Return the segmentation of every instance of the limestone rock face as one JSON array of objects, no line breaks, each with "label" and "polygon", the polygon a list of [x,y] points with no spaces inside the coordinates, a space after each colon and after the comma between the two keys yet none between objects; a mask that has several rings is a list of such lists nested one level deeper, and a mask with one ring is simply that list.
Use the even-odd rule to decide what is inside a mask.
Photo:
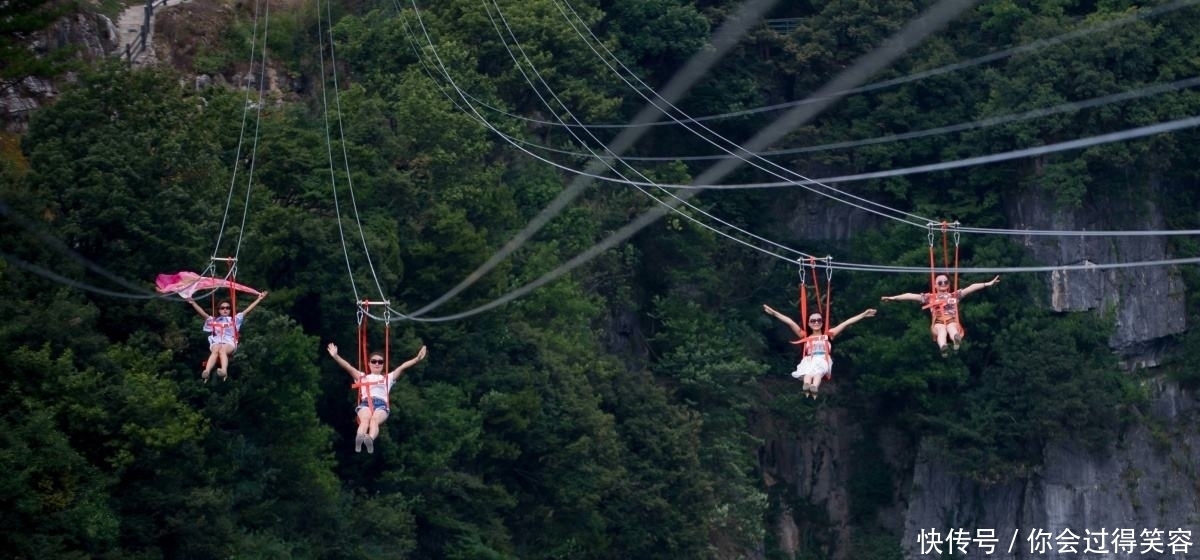
[{"label": "limestone rock face", "polygon": [[[60,49],[73,48],[76,56],[84,60],[95,60],[103,57],[116,48],[117,31],[111,19],[99,14],[77,13],[64,16],[42,31],[32,34],[26,44],[28,49],[37,57],[45,56]],[[27,126],[29,116],[32,112],[50,102],[58,95],[58,88],[53,80],[41,77],[29,76],[0,89],[0,116],[3,120],[5,129],[12,132],[23,132]],[[61,80],[70,80],[74,77],[70,74],[57,78]]]},{"label": "limestone rock face", "polygon": [[[928,446],[922,446],[915,465],[905,522],[903,546],[906,558],[938,557],[920,537],[935,530],[943,540],[949,530],[960,529],[974,539],[980,529],[992,529],[998,541],[992,555],[972,543],[963,559],[1017,559],[1021,558],[1070,559],[1085,557],[1122,559],[1159,558],[1200,559],[1200,485],[1196,485],[1200,464],[1200,398],[1170,383],[1157,384],[1147,419],[1123,432],[1101,453],[1079,449],[1070,442],[1056,442],[1046,447],[1042,467],[1024,479],[985,487],[949,473]],[[1188,552],[1171,554],[1171,531],[1190,531]],[[1113,546],[1114,533],[1126,536],[1131,529],[1135,547],[1131,549]],[[1049,533],[1049,548],[1036,554],[1037,538],[1030,542],[1030,534]],[[1079,538],[1075,553],[1067,552],[1062,546],[1069,538],[1065,530]],[[1154,540],[1154,530],[1160,531],[1161,553],[1145,552]],[[1108,550],[1084,555],[1090,537],[1093,551]]]},{"label": "limestone rock face", "polygon": [[[882,454],[878,468],[896,472],[906,472],[914,459],[910,443],[901,433],[887,428],[867,433],[849,410],[837,406],[817,410],[814,425],[790,437],[767,439],[760,451],[759,463],[766,488],[785,483],[795,500],[785,505],[774,527],[780,549],[794,555],[801,549],[801,540],[814,539],[837,560],[852,560],[849,544],[854,536],[851,521],[851,479],[857,457],[854,448],[863,437],[875,440]],[[892,505],[877,516],[880,523],[898,535],[904,528],[904,509],[907,481],[899,480],[893,490]],[[797,383],[789,379],[768,390],[774,392],[795,391]],[[771,433],[789,433],[785,428],[760,426],[757,431]],[[826,396],[836,393],[837,389],[833,384],[821,387]]]},{"label": "limestone rock face", "polygon": [[[1044,461],[1024,478],[986,486],[953,474],[930,445],[906,442],[900,435],[866,434],[845,409],[820,408],[816,429],[793,437],[766,438],[759,459],[767,487],[785,483],[807,511],[782,510],[774,527],[781,549],[795,554],[812,518],[821,535],[831,527],[829,548],[834,559],[847,559],[851,534],[848,489],[853,441],[863,437],[879,438],[888,471],[903,473],[894,483],[893,510],[876,516],[902,537],[905,558],[920,559],[942,556],[922,549],[921,534],[936,530],[944,540],[948,530],[959,529],[974,539],[980,529],[991,530],[996,540],[990,555],[973,542],[955,558],[999,559],[1154,558],[1200,559],[1200,397],[1168,381],[1156,381],[1146,417],[1114,437],[1108,448],[1100,452],[1083,449],[1069,441],[1055,441],[1042,450]],[[1113,315],[1116,328],[1108,343],[1129,368],[1156,367],[1171,336],[1185,331],[1185,285],[1176,267],[1156,266],[1043,273],[1049,291],[1045,307],[1061,313],[1103,313]],[[1009,228],[1037,231],[1166,230],[1162,209],[1155,205],[1158,189],[1193,187],[1151,185],[1110,198],[1095,197],[1076,207],[1064,208],[1049,191],[1034,189],[1005,196]],[[1169,254],[1168,240],[1160,236],[1030,235],[1017,237],[1038,265],[1114,264],[1192,256]],[[872,215],[813,195],[804,197],[787,213],[790,231],[796,238],[842,240],[874,224]],[[1188,552],[1172,553],[1170,531],[1191,530]],[[1078,537],[1077,553],[1059,550],[1064,529]],[[1134,548],[1114,546],[1114,533],[1133,536]],[[1029,538],[1032,531],[1052,535],[1040,551]],[[758,429],[758,433],[783,433],[787,430]],[[1154,547],[1156,529],[1162,553]],[[1094,551],[1085,553],[1090,536]]]},{"label": "limestone rock face", "polygon": [[[1177,267],[1160,266],[1050,272],[1045,275],[1050,296],[1045,305],[1054,311],[1113,313],[1116,330],[1108,343],[1130,367],[1152,367],[1159,364],[1165,338],[1185,331],[1185,287]],[[1154,204],[1159,189],[1192,187],[1151,185],[1144,187],[1130,186],[1129,191],[1118,199],[1097,195],[1076,208],[1065,208],[1057,202],[1051,189],[1028,189],[1005,198],[1009,228],[1036,231],[1142,231],[1166,229],[1161,209]],[[1039,265],[1102,265],[1170,259],[1166,237],[1137,235],[1111,236],[1076,235],[1056,236],[1031,234],[1017,237]],[[851,238],[854,232],[878,226],[880,219],[862,210],[817,195],[801,196],[787,214],[789,231],[799,239],[843,240]]]},{"label": "limestone rock face", "polygon": [[[1184,308],[1185,287],[1176,267],[1147,267],[1053,272],[1048,277],[1050,300],[1046,303],[1052,310],[1065,312],[1096,311],[1113,313],[1117,322],[1109,344],[1131,367],[1158,366],[1161,339],[1184,331],[1186,327]],[[1049,231],[1090,231],[1107,230],[1130,231],[1165,229],[1162,214],[1153,202],[1155,188],[1147,192],[1131,192],[1127,200],[1092,200],[1076,209],[1061,210],[1046,191],[1032,190],[1010,198],[1008,213],[1014,228]],[[1029,235],[1020,239],[1040,265],[1112,264],[1169,259],[1166,237],[1129,235],[1115,237],[1082,235],[1059,237]]]}]

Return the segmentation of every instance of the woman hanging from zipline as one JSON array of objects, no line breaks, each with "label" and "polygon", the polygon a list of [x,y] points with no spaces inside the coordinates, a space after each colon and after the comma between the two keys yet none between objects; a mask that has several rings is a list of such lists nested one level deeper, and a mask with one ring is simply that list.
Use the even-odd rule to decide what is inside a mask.
[{"label": "woman hanging from zipline", "polygon": [[994,277],[991,281],[975,283],[961,289],[951,290],[950,281],[946,275],[937,275],[934,282],[934,291],[929,293],[909,293],[881,297],[882,301],[912,301],[921,303],[924,308],[930,310],[932,317],[931,334],[943,357],[948,356],[950,349],[958,350],[965,335],[965,331],[960,323],[958,304],[961,299],[984,288],[995,285],[999,280],[999,276]]},{"label": "woman hanging from zipline", "polygon": [[826,328],[830,307],[830,298],[829,281],[832,270],[826,262],[827,274],[825,313],[823,317],[820,308],[821,300],[819,284],[816,280],[815,262],[810,257],[810,264],[813,268],[814,287],[816,294],[817,310],[809,315],[807,311],[807,292],[804,280],[804,272],[801,268],[799,292],[801,317],[806,317],[809,334],[789,317],[764,304],[763,311],[787,325],[798,338],[790,343],[801,346],[802,358],[791,375],[795,378],[803,380],[803,390],[809,396],[815,399],[822,381],[831,377],[832,354],[832,339],[839,335],[847,327],[865,318],[875,316],[876,309],[868,309],[831,328]]},{"label": "woman hanging from zipline", "polygon": [[943,267],[954,272],[953,287],[947,274],[936,274],[933,228],[940,224],[930,222],[928,238],[929,242],[931,292],[924,293],[908,293],[882,297],[881,301],[912,301],[920,303],[923,309],[929,309],[932,315],[931,334],[942,357],[947,357],[951,348],[957,352],[966,333],[960,321],[958,304],[960,300],[973,293],[996,284],[999,280],[999,275],[995,276],[991,281],[972,284],[962,289],[958,289],[959,245],[959,233],[954,231],[954,258],[953,267],[950,266],[950,256],[947,239],[948,231],[953,227],[957,227],[958,223],[940,222],[943,244]]},{"label": "woman hanging from zipline", "polygon": [[[245,316],[251,311],[267,296],[269,292],[260,292],[236,281],[236,258],[214,258],[213,261],[223,261],[230,267],[227,276],[223,278],[183,271],[172,274],[159,274],[156,278],[156,288],[159,293],[176,294],[190,304],[199,315],[204,318],[203,332],[208,333],[210,355],[206,361],[201,376],[204,383],[208,381],[214,368],[219,362],[218,375],[222,380],[228,380],[229,362],[238,345]],[[216,315],[211,315],[193,300],[194,293],[211,291]],[[258,296],[246,309],[239,312],[237,308],[237,292]],[[228,289],[228,298],[217,302],[215,293],[221,289]]]},{"label": "woman hanging from zipline", "polygon": [[206,383],[209,379],[215,365],[219,362],[220,366],[217,370],[218,377],[225,381],[228,377],[230,356],[236,351],[244,319],[269,293],[261,291],[253,302],[243,311],[234,314],[232,300],[223,300],[218,303],[218,316],[212,316],[207,312],[190,297],[185,300],[205,319],[202,331],[207,333],[211,351],[202,374],[202,381]]},{"label": "woman hanging from zipline", "polygon": [[370,352],[368,359],[368,372],[361,371],[339,356],[336,344],[331,343],[326,347],[330,355],[352,378],[359,394],[356,412],[358,423],[355,441],[355,451],[359,453],[365,444],[368,453],[373,453],[373,441],[378,437],[380,425],[388,418],[390,412],[389,397],[391,388],[407,369],[415,365],[427,356],[427,348],[422,346],[414,357],[406,361],[392,371],[385,374],[385,354],[378,352]]}]

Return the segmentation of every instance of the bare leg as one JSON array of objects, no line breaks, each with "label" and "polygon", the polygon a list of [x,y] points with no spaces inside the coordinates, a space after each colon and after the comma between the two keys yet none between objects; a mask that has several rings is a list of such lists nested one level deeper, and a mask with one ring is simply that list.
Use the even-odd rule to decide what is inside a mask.
[{"label": "bare leg", "polygon": [[939,349],[943,356],[947,355],[948,351],[947,344],[947,332],[946,325],[939,323],[935,323],[931,328],[934,338]]},{"label": "bare leg", "polygon": [[356,433],[355,444],[355,451],[360,453],[367,436],[367,431],[369,426],[371,415],[371,410],[368,406],[357,411],[358,424]]},{"label": "bare leg", "polygon": [[218,358],[218,351],[214,348],[210,354],[206,362],[204,371],[202,373],[202,381],[207,382],[216,363]]},{"label": "bare leg", "polygon": [[367,433],[368,436],[373,439],[378,437],[380,426],[388,417],[388,412],[380,408],[377,408],[372,416]]},{"label": "bare leg", "polygon": [[948,334],[952,342],[952,347],[956,352],[960,347],[963,336],[960,326],[956,321],[947,325]]},{"label": "bare leg", "polygon": [[223,380],[227,378],[230,356],[235,347],[228,344],[222,344],[218,346],[217,350],[220,363],[220,367],[218,370],[218,376],[222,378]]},{"label": "bare leg", "polygon": [[803,390],[806,395],[812,390],[810,370],[812,357],[806,357],[801,360],[792,376],[800,379],[803,383]]},{"label": "bare leg", "polygon": [[809,389],[811,396],[815,399],[824,376],[823,374],[819,374],[810,376],[805,381],[809,383]]},{"label": "bare leg", "polygon": [[380,424],[387,419],[388,415],[387,411],[378,407],[371,417],[368,432],[364,440],[368,453],[373,453],[374,448],[373,444],[375,439],[378,437]]}]

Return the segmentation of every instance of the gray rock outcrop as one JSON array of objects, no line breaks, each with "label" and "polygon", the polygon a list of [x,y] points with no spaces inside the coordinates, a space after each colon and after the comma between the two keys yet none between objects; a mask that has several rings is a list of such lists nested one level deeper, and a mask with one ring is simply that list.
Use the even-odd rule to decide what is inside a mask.
[{"label": "gray rock outcrop", "polygon": [[[1108,343],[1130,367],[1150,367],[1160,364],[1161,339],[1183,332],[1186,327],[1184,308],[1185,287],[1176,267],[1155,266],[1096,270],[1057,271],[1047,276],[1050,300],[1046,303],[1052,310],[1066,312],[1089,311],[1113,312],[1116,321],[1115,330]],[[1164,229],[1164,218],[1154,203],[1154,187],[1147,187],[1148,193],[1131,186],[1126,200],[1087,201],[1078,209],[1061,209],[1046,190],[1032,189],[1009,198],[1008,213],[1014,228],[1047,231],[1150,231]],[[1168,259],[1167,240],[1164,236],[1127,235],[1123,236],[1029,236],[1020,239],[1040,265],[1074,265],[1128,263]]]},{"label": "gray rock outcrop", "polygon": [[[104,15],[82,12],[64,16],[42,31],[32,34],[27,43],[27,47],[34,56],[42,57],[61,49],[75,49],[75,55],[84,60],[95,60],[103,57],[115,47],[118,33],[111,20]],[[30,113],[51,101],[58,95],[58,89],[54,81],[45,77],[29,76],[5,86],[0,92],[0,116],[4,121],[6,131],[21,132],[26,128]],[[73,77],[69,74],[60,78],[69,80]]]},{"label": "gray rock outcrop", "polygon": [[[1200,559],[1200,401],[1199,397],[1169,383],[1155,384],[1147,418],[1117,436],[1105,450],[1091,453],[1065,441],[1051,443],[1044,451],[1044,461],[1038,471],[1023,479],[986,487],[948,472],[930,446],[922,446],[914,470],[903,535],[904,556],[911,559],[937,557],[932,544],[954,530],[961,530],[973,541],[959,549],[959,557],[969,559],[1010,560],[1024,559],[1075,560],[1082,558],[1141,559],[1149,558]],[[989,531],[998,539],[991,554],[977,544],[980,530]],[[1072,534],[1077,538],[1074,552],[1068,552]],[[948,545],[944,542],[937,548],[946,553]]]}]

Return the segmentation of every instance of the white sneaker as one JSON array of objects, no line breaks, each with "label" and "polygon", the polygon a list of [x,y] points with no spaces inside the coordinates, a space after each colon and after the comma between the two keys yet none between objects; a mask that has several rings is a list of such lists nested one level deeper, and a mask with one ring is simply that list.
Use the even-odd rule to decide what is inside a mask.
[{"label": "white sneaker", "polygon": [[356,434],[355,443],[355,452],[361,452],[366,436],[360,433],[361,434]]},{"label": "white sneaker", "polygon": [[373,455],[373,438],[368,436],[364,436],[364,442],[368,453]]}]

